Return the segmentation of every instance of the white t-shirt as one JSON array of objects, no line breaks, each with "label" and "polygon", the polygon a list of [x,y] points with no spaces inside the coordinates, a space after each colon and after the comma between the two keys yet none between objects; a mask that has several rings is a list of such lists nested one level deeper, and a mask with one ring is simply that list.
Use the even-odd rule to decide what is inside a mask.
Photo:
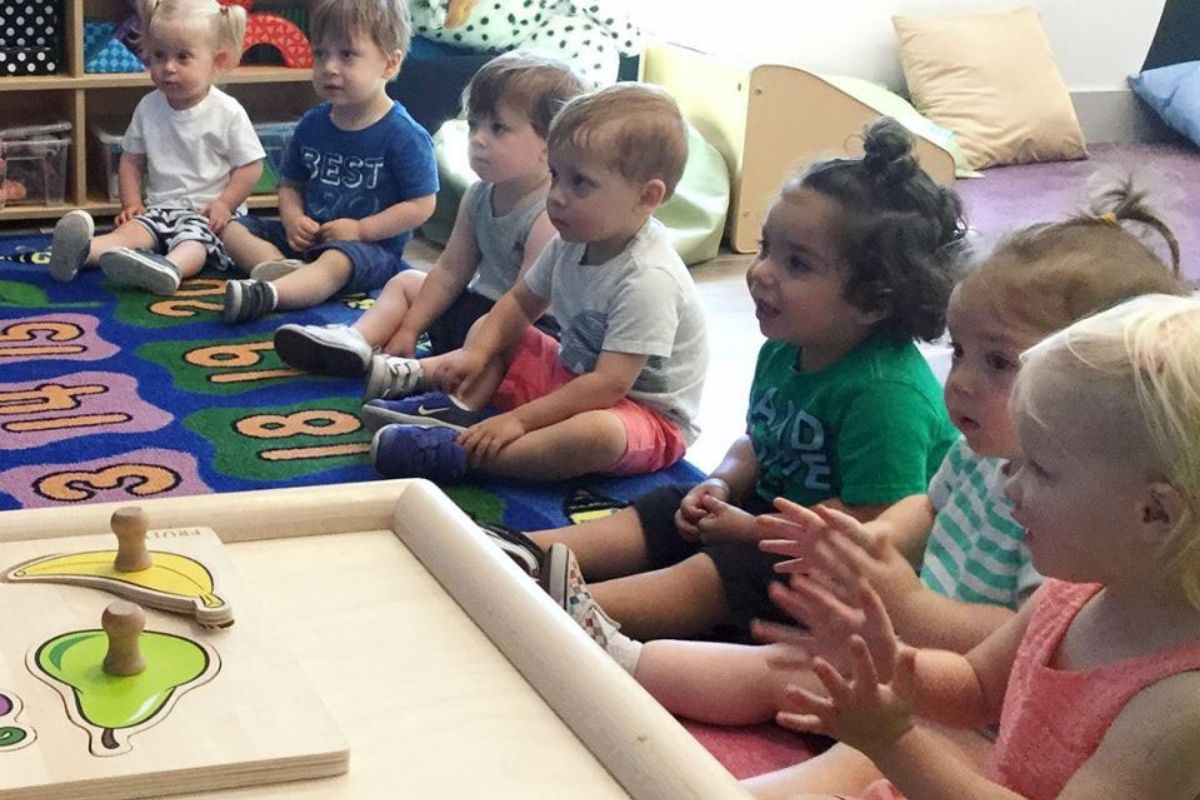
[{"label": "white t-shirt", "polygon": [[602,351],[649,356],[628,397],[658,411],[677,425],[690,445],[700,433],[695,421],[708,362],[705,322],[694,283],[684,263],[676,253],[662,224],[651,217],[623,252],[601,265],[581,265],[586,244],[565,242],[556,235],[523,278],[532,292],[550,302],[550,311],[563,327],[558,362],[576,375],[592,372]]},{"label": "white t-shirt", "polygon": [[[264,158],[265,153],[246,112],[237,100],[215,87],[211,87],[207,96],[193,107],[182,110],[174,110],[160,90],[155,90],[141,99],[122,141],[122,151],[147,156],[146,204],[150,207],[172,205],[200,209],[218,197],[228,183],[230,174],[234,169]],[[244,205],[236,212],[245,213]]]}]

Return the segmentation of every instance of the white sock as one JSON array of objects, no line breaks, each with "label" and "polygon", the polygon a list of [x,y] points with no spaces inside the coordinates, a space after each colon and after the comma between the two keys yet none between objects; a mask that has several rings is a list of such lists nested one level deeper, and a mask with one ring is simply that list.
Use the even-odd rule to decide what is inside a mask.
[{"label": "white sock", "polygon": [[605,648],[609,655],[624,669],[632,676],[635,675],[637,667],[644,644],[616,630],[609,637]]}]

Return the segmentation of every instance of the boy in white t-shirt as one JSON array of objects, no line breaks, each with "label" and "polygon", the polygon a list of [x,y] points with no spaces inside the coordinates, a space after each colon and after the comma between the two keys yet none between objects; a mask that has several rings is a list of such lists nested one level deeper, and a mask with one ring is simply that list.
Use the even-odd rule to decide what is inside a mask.
[{"label": "boy in white t-shirt", "polygon": [[[214,78],[238,65],[246,24],[245,10],[237,6],[224,7],[215,0],[165,0],[140,3],[145,52],[156,90],[141,99],[125,134],[118,170],[121,209],[112,232],[95,238],[93,218],[82,209],[67,213],[54,228],[49,268],[54,279],[70,281],[84,265],[98,263],[110,280],[164,295],[174,294],[183,279],[197,274],[208,262],[224,270],[233,265],[217,237],[235,213],[245,213],[244,204],[261,175],[265,153],[245,110],[234,98],[212,85]],[[142,195],[142,168],[147,171],[145,204]]]},{"label": "boy in white t-shirt", "polygon": [[[474,328],[461,351],[441,359],[429,375],[412,359],[402,367],[443,391],[401,401],[373,400],[364,407],[364,420],[398,420],[376,432],[372,459],[386,477],[419,476],[446,483],[461,478],[468,469],[534,480],[556,480],[588,473],[639,474],[667,467],[679,460],[698,432],[694,422],[707,365],[705,326],[694,284],[653,211],[672,194],[688,158],[686,126],[674,101],[662,91],[639,84],[620,84],[571,100],[554,119],[547,139],[552,180],[546,211],[558,233],[531,269]],[[549,308],[562,327],[561,344],[531,325]],[[461,413],[490,403],[504,412],[489,418]]]}]

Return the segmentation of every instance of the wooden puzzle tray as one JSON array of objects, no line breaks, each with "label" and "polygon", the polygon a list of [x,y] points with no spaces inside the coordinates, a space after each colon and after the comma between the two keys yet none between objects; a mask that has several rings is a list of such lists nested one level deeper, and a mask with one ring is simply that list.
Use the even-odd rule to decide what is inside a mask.
[{"label": "wooden puzzle tray", "polygon": [[[6,619],[0,637],[0,694],[11,688],[22,707],[0,705],[0,746],[5,726],[33,731],[23,747],[0,748],[0,798],[97,799],[172,795],[219,798],[527,797],[744,798],[749,795],[693,738],[575,625],[434,486],[426,481],[383,481],[367,483],[141,501],[152,531],[210,528],[223,544],[202,545],[196,559],[210,562],[218,594],[232,605],[235,622],[229,629],[204,630],[187,618],[147,609],[147,628],[208,642],[220,655],[220,672],[179,697],[163,720],[130,736],[128,753],[92,756],[87,732],[67,718],[62,693],[30,673],[29,653],[44,641],[94,617],[115,598],[88,587],[0,582]],[[68,537],[110,537],[108,520],[121,503],[0,513],[0,573],[30,558],[64,552]],[[235,678],[262,687],[264,674],[278,676],[270,690],[232,688]]]}]

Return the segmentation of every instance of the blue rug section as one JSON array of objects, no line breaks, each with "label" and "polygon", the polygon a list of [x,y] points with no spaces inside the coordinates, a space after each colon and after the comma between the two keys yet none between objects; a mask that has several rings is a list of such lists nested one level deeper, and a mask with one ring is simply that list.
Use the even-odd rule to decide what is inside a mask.
[{"label": "blue rug section", "polygon": [[[110,284],[97,269],[84,270],[72,283],[55,283],[46,270],[48,237],[0,237],[0,493],[0,509],[48,506],[371,480],[378,479],[368,457],[370,436],[357,419],[361,381],[304,375],[282,365],[270,344],[274,329],[284,321],[304,323],[350,323],[374,301],[366,296],[340,298],[312,309],[276,315],[251,323],[227,327],[220,318],[225,275],[210,271],[184,283],[176,296],[164,298]],[[635,478],[588,478],[557,484],[539,484],[478,478],[445,490],[459,505],[482,521],[528,530],[580,521],[608,512],[658,485],[699,481],[702,473],[686,462],[656,474]]]}]

